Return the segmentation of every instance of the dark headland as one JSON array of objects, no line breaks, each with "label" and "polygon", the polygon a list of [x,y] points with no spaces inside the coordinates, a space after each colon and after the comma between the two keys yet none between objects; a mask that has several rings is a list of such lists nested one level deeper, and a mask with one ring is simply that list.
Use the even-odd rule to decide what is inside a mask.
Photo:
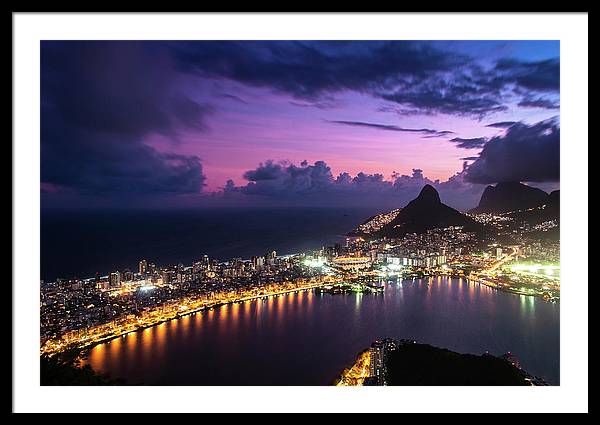
[{"label": "dark headland", "polygon": [[432,385],[447,386],[518,386],[532,385],[529,379],[529,375],[505,359],[487,354],[479,355],[463,354],[425,344],[403,344],[397,349],[390,353],[387,362],[387,385],[428,386]]}]

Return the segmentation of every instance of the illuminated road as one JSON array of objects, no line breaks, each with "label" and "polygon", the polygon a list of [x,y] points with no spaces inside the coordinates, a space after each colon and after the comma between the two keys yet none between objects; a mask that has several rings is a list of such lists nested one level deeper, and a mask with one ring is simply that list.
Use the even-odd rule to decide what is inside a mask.
[{"label": "illuminated road", "polygon": [[370,354],[368,350],[360,354],[353,366],[349,369],[344,370],[341,376],[339,381],[335,386],[363,386],[364,380],[370,376]]},{"label": "illuminated road", "polygon": [[517,248],[513,248],[512,254],[508,254],[504,256],[498,261],[492,265],[493,266],[488,269],[484,272],[490,273],[494,272],[496,270],[500,267],[508,262],[513,260],[515,255],[519,252]]}]

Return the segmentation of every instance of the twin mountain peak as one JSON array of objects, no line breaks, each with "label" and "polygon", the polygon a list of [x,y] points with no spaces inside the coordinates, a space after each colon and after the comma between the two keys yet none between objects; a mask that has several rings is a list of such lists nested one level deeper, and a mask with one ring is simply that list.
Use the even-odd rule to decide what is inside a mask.
[{"label": "twin mountain peak", "polygon": [[[402,236],[408,233],[422,233],[430,229],[454,226],[463,226],[465,230],[479,233],[484,231],[484,226],[466,215],[442,203],[438,191],[432,186],[427,183],[422,189],[419,195],[398,212],[395,218],[381,228],[377,233],[381,236],[385,236],[393,238]],[[509,182],[505,183],[499,183],[495,186],[489,186],[484,190],[479,205],[469,212],[476,213],[488,212],[493,213],[499,213],[529,208],[547,204],[558,213],[558,203],[559,195],[558,190],[548,194],[542,190],[516,182]]]}]

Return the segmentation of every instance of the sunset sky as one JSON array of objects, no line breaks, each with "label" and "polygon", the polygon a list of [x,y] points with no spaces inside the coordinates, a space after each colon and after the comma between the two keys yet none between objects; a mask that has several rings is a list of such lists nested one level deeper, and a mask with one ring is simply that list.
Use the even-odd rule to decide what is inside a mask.
[{"label": "sunset sky", "polygon": [[485,185],[510,180],[529,182],[546,190],[559,188],[559,41],[254,41],[77,42],[46,41],[41,43],[41,134],[42,208],[114,207],[137,208],[228,206],[360,205],[365,202],[400,207],[426,183],[434,184],[445,202],[461,210],[475,206]]}]

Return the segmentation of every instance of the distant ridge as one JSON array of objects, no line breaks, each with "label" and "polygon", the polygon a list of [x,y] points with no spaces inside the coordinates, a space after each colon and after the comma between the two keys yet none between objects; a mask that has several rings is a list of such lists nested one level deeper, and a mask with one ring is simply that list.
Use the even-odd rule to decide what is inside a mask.
[{"label": "distant ridge", "polygon": [[483,226],[467,216],[441,202],[438,192],[433,186],[427,184],[422,189],[418,197],[411,201],[407,206],[403,208],[393,220],[379,230],[378,235],[390,237],[400,237],[408,233],[423,233],[430,229],[447,227],[452,226],[463,226],[465,230],[478,232],[483,230]]},{"label": "distant ridge", "polygon": [[538,206],[544,204],[547,200],[549,195],[543,190],[523,184],[519,182],[501,182],[493,186],[487,186],[483,193],[478,206],[470,211],[472,213],[501,213],[526,209]]}]

